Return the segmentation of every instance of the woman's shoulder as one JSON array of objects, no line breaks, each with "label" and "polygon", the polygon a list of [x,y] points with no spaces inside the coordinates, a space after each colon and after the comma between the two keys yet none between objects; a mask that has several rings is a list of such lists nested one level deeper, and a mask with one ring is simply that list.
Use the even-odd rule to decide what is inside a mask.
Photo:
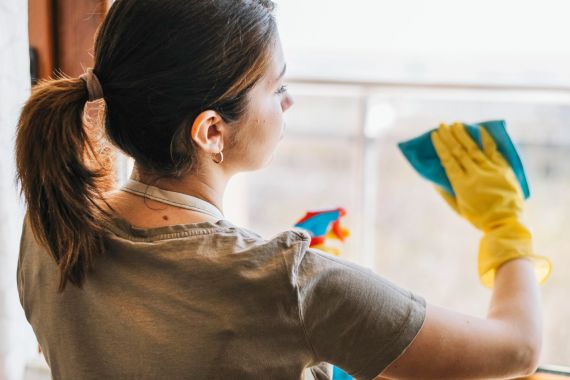
[{"label": "woman's shoulder", "polygon": [[128,243],[159,243],[163,247],[171,243],[177,246],[191,244],[205,244],[214,245],[224,252],[229,250],[243,253],[252,249],[258,254],[272,255],[277,254],[285,257],[292,256],[288,261],[296,261],[295,257],[300,257],[310,244],[311,238],[308,232],[294,227],[279,232],[270,237],[264,236],[250,228],[244,227],[226,219],[183,224],[176,224],[158,227],[147,228],[133,225],[121,217],[114,216],[102,223],[108,232],[107,237],[111,240],[124,241]]}]

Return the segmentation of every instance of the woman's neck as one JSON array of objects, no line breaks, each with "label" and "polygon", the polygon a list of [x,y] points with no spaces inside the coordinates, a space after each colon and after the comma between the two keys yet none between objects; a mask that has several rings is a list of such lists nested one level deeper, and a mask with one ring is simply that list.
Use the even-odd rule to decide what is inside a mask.
[{"label": "woman's neck", "polygon": [[[205,222],[215,223],[219,219],[207,214],[178,207],[158,202],[154,200],[120,190],[105,193],[105,201],[113,208],[113,213],[133,226],[141,228],[152,228],[178,224],[191,224]],[[177,180],[163,178],[156,180],[156,176],[143,175],[134,167],[130,179],[167,190],[194,196],[213,205],[223,214],[223,198],[228,179],[216,170],[211,170],[206,172],[215,174],[208,177],[196,175],[188,175]]]},{"label": "woman's neck", "polygon": [[229,179],[220,171],[209,171],[207,176],[195,174],[189,174],[177,179],[167,178],[157,178],[156,176],[146,175],[135,167],[131,174],[130,178],[137,181],[160,188],[165,190],[177,192],[193,196],[205,201],[213,205],[223,213],[223,199],[226,187]]}]

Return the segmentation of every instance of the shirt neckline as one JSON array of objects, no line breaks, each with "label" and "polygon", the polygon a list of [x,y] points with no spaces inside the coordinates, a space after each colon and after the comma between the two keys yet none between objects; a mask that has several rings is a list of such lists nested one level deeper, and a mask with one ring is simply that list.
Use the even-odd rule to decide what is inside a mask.
[{"label": "shirt neckline", "polygon": [[159,202],[191,210],[209,215],[215,218],[223,219],[225,218],[222,212],[214,205],[200,198],[187,194],[164,189],[137,181],[129,178],[124,185],[119,190],[127,192],[146,198],[149,198]]},{"label": "shirt neckline", "polygon": [[115,234],[123,238],[134,241],[162,240],[189,236],[204,235],[236,228],[236,226],[228,220],[224,219],[220,219],[216,222],[206,221],[195,223],[166,225],[165,226],[145,228],[132,225],[126,220],[111,211],[111,215],[108,221],[103,223],[106,228]]}]

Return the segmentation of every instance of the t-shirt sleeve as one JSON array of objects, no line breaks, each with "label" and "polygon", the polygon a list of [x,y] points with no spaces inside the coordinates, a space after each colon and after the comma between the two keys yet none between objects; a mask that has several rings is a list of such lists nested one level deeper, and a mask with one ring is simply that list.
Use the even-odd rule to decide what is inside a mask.
[{"label": "t-shirt sleeve", "polygon": [[373,379],[401,355],[417,335],[425,320],[426,302],[424,298],[400,287],[381,277],[371,270],[344,259],[333,256],[316,249],[306,248],[299,255],[294,274],[296,281],[300,316],[308,344],[312,350],[316,360],[330,362],[358,379]]}]

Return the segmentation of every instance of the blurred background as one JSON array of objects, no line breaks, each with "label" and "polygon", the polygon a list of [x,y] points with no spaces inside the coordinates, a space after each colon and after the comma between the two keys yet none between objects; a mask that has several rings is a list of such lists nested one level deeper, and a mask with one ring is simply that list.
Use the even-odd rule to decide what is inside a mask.
[{"label": "blurred background", "polygon": [[[533,229],[536,251],[552,259],[553,274],[541,288],[545,334],[541,366],[555,372],[570,367],[570,304],[566,298],[570,285],[570,44],[569,2],[564,0],[493,1],[411,0],[390,1],[382,0],[278,0],[277,16],[288,68],[286,81],[296,104],[287,114],[287,131],[271,164],[262,170],[238,175],[229,184],[224,204],[226,218],[268,238],[292,226],[307,210],[344,207],[348,214],[342,220],[351,232],[341,256],[370,268],[386,278],[425,297],[431,303],[485,318],[491,292],[479,284],[476,268],[479,233],[450,210],[429,184],[417,175],[399,152],[397,143],[433,129],[441,122],[479,122],[503,118],[524,162],[532,194],[528,202],[528,219]],[[13,182],[13,137],[19,110],[29,94],[31,83],[59,72],[76,77],[92,64],[91,51],[94,34],[111,1],[93,0],[0,0],[0,162],[2,215],[0,257],[0,372],[6,379],[46,378],[46,369],[33,334],[20,307],[14,281],[23,206]],[[119,154],[117,158],[117,185],[128,177],[130,162]]]}]

